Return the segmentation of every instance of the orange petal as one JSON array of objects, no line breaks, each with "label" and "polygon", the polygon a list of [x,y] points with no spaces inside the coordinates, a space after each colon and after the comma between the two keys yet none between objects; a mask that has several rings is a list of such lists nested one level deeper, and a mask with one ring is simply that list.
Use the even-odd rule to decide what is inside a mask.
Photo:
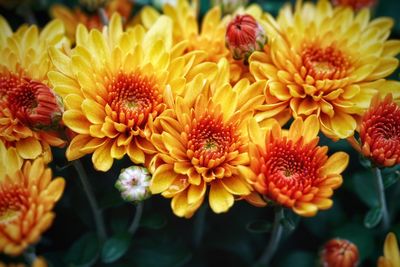
[{"label": "orange petal", "polygon": [[211,183],[211,187],[209,195],[209,203],[212,210],[216,213],[220,213],[225,212],[233,205],[234,201],[233,195],[229,193],[219,181],[218,181]]},{"label": "orange petal", "polygon": [[339,174],[343,172],[347,166],[349,162],[349,155],[343,152],[336,152],[336,153],[329,157],[327,161],[322,168],[321,167],[320,173],[322,176],[326,176],[330,174]]},{"label": "orange petal", "polygon": [[169,164],[164,164],[155,169],[150,185],[150,189],[153,194],[157,194],[162,192],[168,189],[174,181],[178,174],[173,171],[173,166]]},{"label": "orange petal", "polygon": [[92,161],[96,170],[103,171],[108,171],[111,167],[113,163],[113,159],[111,156],[111,152],[112,142],[109,141],[95,150],[92,156]]},{"label": "orange petal", "polygon": [[27,159],[34,159],[38,157],[42,152],[42,147],[40,143],[36,138],[32,137],[30,137],[23,139],[19,140],[16,144],[16,148],[18,153],[22,158]]}]

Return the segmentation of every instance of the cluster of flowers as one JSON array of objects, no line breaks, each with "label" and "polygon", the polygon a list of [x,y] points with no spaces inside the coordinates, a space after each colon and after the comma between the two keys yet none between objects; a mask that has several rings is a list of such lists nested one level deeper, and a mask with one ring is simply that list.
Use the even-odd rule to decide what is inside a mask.
[{"label": "cluster of flowers", "polygon": [[370,19],[370,11],[365,8],[356,12],[347,7],[335,7],[326,0],[319,0],[317,4],[297,2],[296,6],[284,5],[276,19],[256,5],[238,8],[231,14],[223,14],[219,5],[208,11],[199,26],[198,4],[180,0],[175,5],[165,4],[161,12],[151,7],[144,7],[135,18],[129,19],[130,1],[119,1],[123,7],[116,5],[108,7],[104,13],[110,19],[103,28],[101,17],[88,18],[78,9],[78,20],[74,12],[58,6],[52,9],[52,14],[60,19],[52,21],[39,32],[37,26],[23,26],[13,33],[5,19],[0,20],[0,252],[17,256],[29,245],[37,241],[41,233],[49,227],[54,217],[52,208],[62,194],[64,186],[63,178],[53,178],[47,165],[52,159],[50,146],[62,147],[67,144],[66,157],[71,162],[90,153],[95,170],[108,172],[115,161],[127,156],[137,166],[123,170],[117,186],[128,201],[140,201],[153,193],[172,199],[171,208],[177,216],[191,218],[207,197],[211,209],[216,213],[227,212],[237,200],[244,200],[256,206],[279,205],[289,208],[300,216],[314,216],[317,212],[331,207],[333,190],[342,184],[342,173],[348,164],[349,156],[341,151],[328,156],[328,147],[319,145],[319,132],[334,140],[348,139],[357,150],[379,167],[388,167],[400,163],[400,82],[386,79],[398,66],[400,40],[387,40],[394,22],[388,18]]}]

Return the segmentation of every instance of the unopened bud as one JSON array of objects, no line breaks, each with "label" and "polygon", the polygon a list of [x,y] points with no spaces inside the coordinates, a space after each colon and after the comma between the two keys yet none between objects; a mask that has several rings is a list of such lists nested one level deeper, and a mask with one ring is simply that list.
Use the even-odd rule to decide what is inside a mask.
[{"label": "unopened bud", "polygon": [[327,242],[324,246],[320,256],[321,266],[326,267],[354,267],[358,266],[359,258],[359,254],[357,246],[351,242],[343,239],[335,238]]},{"label": "unopened bud", "polygon": [[265,32],[261,25],[257,23],[257,21],[250,15],[247,14],[243,15],[238,15],[228,24],[225,39],[227,48],[231,51],[233,58],[237,60],[246,59],[250,56],[251,53],[257,50],[262,50],[266,41],[266,37]]},{"label": "unopened bud", "polygon": [[121,193],[122,198],[126,201],[131,202],[139,202],[144,200],[150,197],[151,193],[149,187],[151,178],[150,174],[146,168],[138,166],[132,166],[126,169],[122,169],[118,179],[115,186]]}]

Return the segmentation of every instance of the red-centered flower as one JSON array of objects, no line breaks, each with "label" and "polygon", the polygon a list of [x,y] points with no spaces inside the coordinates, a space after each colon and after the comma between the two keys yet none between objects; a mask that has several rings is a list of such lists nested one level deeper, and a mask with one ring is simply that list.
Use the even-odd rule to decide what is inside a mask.
[{"label": "red-centered flower", "polygon": [[325,244],[320,256],[321,264],[324,267],[357,267],[359,260],[359,254],[357,246],[351,242],[343,239],[336,238],[329,241]]},{"label": "red-centered flower", "polygon": [[379,97],[375,97],[372,101],[371,106],[363,116],[360,128],[361,150],[363,155],[371,159],[376,165],[381,166],[389,167],[400,163],[400,106],[393,102],[392,95],[388,94],[383,101],[379,100]]},{"label": "red-centered flower", "polygon": [[377,0],[332,0],[332,3],[337,6],[348,6],[357,11],[363,8],[370,8],[374,7],[377,3]]},{"label": "red-centered flower", "polygon": [[226,34],[226,45],[228,49],[230,49],[234,59],[239,60],[248,58],[251,53],[257,50],[262,50],[263,47],[266,41],[266,36],[264,31],[262,27],[251,15],[246,14],[244,15],[238,15],[228,24]]}]

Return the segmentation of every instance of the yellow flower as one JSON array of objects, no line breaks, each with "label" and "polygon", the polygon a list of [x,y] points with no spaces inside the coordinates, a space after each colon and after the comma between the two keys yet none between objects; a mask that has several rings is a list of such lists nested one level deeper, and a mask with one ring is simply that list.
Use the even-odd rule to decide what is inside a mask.
[{"label": "yellow flower", "polygon": [[176,102],[168,109],[163,112],[154,122],[154,132],[151,139],[158,151],[152,162],[150,169],[153,174],[150,189],[154,195],[160,193],[167,198],[172,198],[171,205],[173,211],[177,216],[190,218],[201,205],[206,195],[207,188],[211,188],[208,195],[210,208],[216,213],[226,212],[233,204],[234,198],[249,195],[251,191],[251,187],[246,178],[239,173],[238,168],[249,164],[248,150],[247,121],[253,114],[252,109],[263,101],[262,91],[266,82],[259,82],[252,84],[246,79],[241,80],[232,88],[229,82],[229,76],[224,73],[230,70],[227,61],[223,60],[219,65],[220,69],[226,78],[224,82],[208,84],[201,75],[188,84],[185,96],[175,98]]},{"label": "yellow flower", "polygon": [[[89,29],[102,29],[103,25],[98,14],[96,13],[90,14],[82,10],[78,7],[71,9],[65,6],[58,4],[51,6],[50,13],[53,18],[60,19],[64,24],[66,29],[66,33],[69,39],[75,41],[75,33],[77,28],[79,24],[83,24]],[[132,2],[129,0],[112,0],[106,2],[105,11],[108,16],[111,17],[113,13],[118,12],[124,19],[126,24],[129,20],[133,6]],[[87,3],[90,5],[102,4],[97,1],[92,1],[96,3]]]},{"label": "yellow flower", "polygon": [[61,21],[54,21],[48,24],[40,33],[36,26],[22,26],[17,32],[13,33],[4,18],[0,16],[0,67],[0,139],[8,146],[15,146],[20,156],[25,159],[33,159],[47,152],[49,158],[50,146],[63,146],[64,142],[56,131],[62,112],[62,107],[52,89],[48,85],[47,73],[52,67],[47,50],[49,46],[59,50],[63,45],[67,45],[67,41],[64,36],[64,30]]},{"label": "yellow flower", "polygon": [[[36,243],[39,239],[41,234],[50,227],[55,216],[52,210],[54,205],[60,198],[64,190],[65,182],[63,178],[56,178],[52,181],[52,174],[50,169],[46,167],[43,158],[39,157],[33,161],[25,161],[22,166],[22,161],[15,152],[15,148],[6,149],[3,143],[0,141],[0,162],[12,165],[0,174],[0,252],[14,256],[21,254],[30,244]],[[4,170],[4,166],[0,168]]]},{"label": "yellow flower", "polygon": [[394,233],[389,233],[386,237],[384,245],[384,256],[381,256],[378,260],[377,266],[380,267],[396,267],[400,266],[400,254],[398,245],[396,237]]},{"label": "yellow flower", "polygon": [[251,161],[250,168],[241,168],[244,175],[254,182],[255,189],[261,194],[280,205],[290,208],[296,213],[302,216],[314,216],[318,210],[329,209],[333,203],[331,199],[334,190],[342,184],[342,173],[350,160],[346,153],[338,152],[329,157],[327,155],[328,148],[318,146],[318,140],[319,124],[316,115],[311,115],[304,121],[300,118],[295,119],[291,125],[289,131],[282,130],[278,122],[271,123],[271,128],[261,128],[254,120],[250,120],[248,128],[250,138],[249,153]]},{"label": "yellow flower", "polygon": [[[163,7],[163,13],[172,19],[174,28],[174,43],[184,41],[188,42],[188,51],[199,50],[206,52],[205,60],[217,63],[222,58],[227,58],[230,64],[231,82],[235,83],[241,78],[251,78],[248,71],[248,67],[241,61],[234,60],[232,55],[225,45],[225,36],[228,24],[232,19],[232,15],[222,17],[221,10],[219,6],[210,9],[204,16],[201,25],[198,24],[199,19],[197,14],[195,5],[190,5],[187,0],[178,0],[176,5],[165,4]],[[153,7],[145,7],[139,15],[141,23],[148,29],[160,15]],[[258,5],[253,5],[245,9],[241,8],[236,13],[244,13],[252,15],[256,19],[261,18],[262,10]]]},{"label": "yellow flower", "polygon": [[398,66],[398,60],[395,56],[400,52],[400,40],[387,40],[394,22],[388,18],[380,18],[370,21],[370,10],[364,9],[357,13],[348,8],[338,7],[334,8],[327,0],[321,0],[316,4],[298,2],[293,13],[290,5],[283,6],[276,21],[270,16],[266,15],[264,19],[268,22],[267,33],[269,40],[269,45],[264,47],[264,52],[254,52],[250,58],[250,70],[256,80],[268,80],[268,85],[265,92],[266,102],[263,107],[264,117],[278,116],[287,118],[290,113],[295,117],[307,117],[313,114],[318,116],[322,132],[329,137],[334,139],[350,137],[356,128],[356,120],[369,106],[372,97],[380,89],[388,85],[395,90],[400,90],[400,82],[387,82],[383,79],[391,74]]},{"label": "yellow flower", "polygon": [[68,160],[75,160],[87,154],[93,153],[92,159],[94,166],[97,170],[106,171],[110,169],[114,159],[121,159],[126,153],[135,164],[141,164],[146,162],[146,156],[156,152],[148,140],[150,133],[147,125],[165,109],[164,91],[169,87],[175,93],[180,93],[186,81],[190,81],[197,72],[211,72],[216,68],[215,64],[209,63],[193,65],[198,61],[195,53],[180,56],[185,49],[185,44],[179,44],[172,48],[172,22],[166,17],[161,17],[147,33],[140,25],[123,33],[120,16],[115,14],[111,19],[109,27],[104,29],[104,34],[95,29],[89,32],[84,26],[80,25],[77,31],[77,45],[68,56],[54,49],[50,50],[52,60],[58,70],[49,73],[49,78],[55,89],[63,98],[66,108],[63,118],[64,124],[76,133],[69,146],[66,153]]},{"label": "yellow flower", "polygon": [[[48,267],[48,265],[46,261],[43,257],[37,257],[33,262],[31,265],[31,267]],[[21,263],[4,263],[0,262],[0,267],[28,267],[28,265]]]}]

